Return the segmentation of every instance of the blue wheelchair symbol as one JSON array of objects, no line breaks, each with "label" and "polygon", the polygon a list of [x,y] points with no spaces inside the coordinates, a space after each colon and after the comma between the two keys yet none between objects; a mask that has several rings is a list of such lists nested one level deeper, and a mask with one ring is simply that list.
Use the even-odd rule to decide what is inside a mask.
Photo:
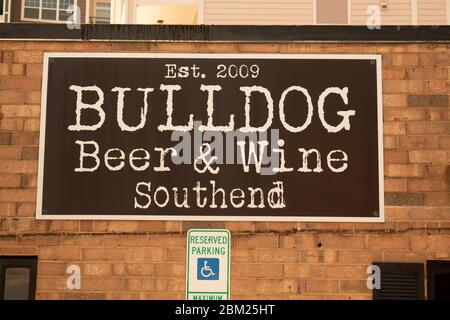
[{"label": "blue wheelchair symbol", "polygon": [[219,278],[219,259],[217,258],[198,258],[197,265],[197,280],[218,280]]}]

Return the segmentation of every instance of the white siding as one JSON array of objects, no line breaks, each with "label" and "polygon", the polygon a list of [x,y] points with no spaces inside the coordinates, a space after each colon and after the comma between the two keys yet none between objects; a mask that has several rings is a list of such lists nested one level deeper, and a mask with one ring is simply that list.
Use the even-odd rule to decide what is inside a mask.
[{"label": "white siding", "polygon": [[446,0],[418,0],[418,25],[436,25],[447,24],[447,9]]},{"label": "white siding", "polygon": [[[381,15],[381,25],[411,25],[411,0],[390,0],[386,1],[388,5],[387,9],[380,9]],[[371,5],[376,5],[380,6],[381,1],[377,0],[352,0],[352,25],[366,25],[366,22],[369,15],[367,12],[367,8]]]},{"label": "white siding", "polygon": [[243,24],[266,25],[300,25],[313,24],[313,0],[205,0],[204,5],[205,24]]},{"label": "white siding", "polygon": [[[310,25],[314,23],[313,0],[204,0],[204,24],[244,24],[287,25],[291,24],[296,25]],[[380,6],[382,2],[387,2],[388,6],[387,9],[380,9],[381,13],[381,25],[410,25],[413,23],[412,0],[351,0],[351,5],[350,16],[352,25],[366,25],[368,16],[367,10],[370,5],[376,5]],[[417,0],[417,23],[420,25],[431,24],[435,25],[444,24],[450,24],[450,7],[450,0]]]}]

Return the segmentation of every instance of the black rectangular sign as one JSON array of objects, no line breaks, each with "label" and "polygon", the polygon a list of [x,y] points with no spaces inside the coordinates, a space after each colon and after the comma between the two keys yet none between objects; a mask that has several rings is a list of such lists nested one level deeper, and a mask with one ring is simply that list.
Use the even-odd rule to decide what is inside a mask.
[{"label": "black rectangular sign", "polygon": [[44,58],[37,212],[37,218],[44,219],[264,220],[289,221],[383,221],[383,178],[381,80],[381,56],[375,55],[187,54],[47,53]]}]

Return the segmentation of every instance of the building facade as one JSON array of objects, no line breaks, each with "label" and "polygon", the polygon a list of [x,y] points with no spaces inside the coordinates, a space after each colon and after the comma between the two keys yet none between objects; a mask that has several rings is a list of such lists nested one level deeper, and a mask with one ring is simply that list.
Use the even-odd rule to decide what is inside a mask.
[{"label": "building facade", "polygon": [[71,4],[79,7],[78,20],[82,23],[143,24],[201,24],[224,25],[230,24],[259,25],[364,25],[370,24],[393,25],[443,25],[450,24],[450,0],[304,0],[272,1],[240,0],[232,1],[210,0],[59,0],[46,1],[34,0],[5,0],[3,9],[5,13],[1,19],[8,22],[65,22],[73,13],[66,13],[67,9]]},{"label": "building facade", "polygon": [[[371,299],[376,297],[368,285],[368,266],[382,265],[382,298],[433,298],[438,289],[449,285],[444,278],[438,281],[435,274],[450,274],[450,138],[450,59],[448,42],[419,42],[414,41],[384,42],[369,41],[332,43],[323,41],[283,41],[289,32],[266,41],[123,41],[75,41],[0,40],[1,61],[0,66],[0,273],[6,276],[1,284],[2,296],[44,299],[184,299],[186,286],[186,234],[189,229],[229,229],[232,235],[231,252],[231,299]],[[381,54],[383,118],[385,222],[284,222],[262,221],[189,221],[41,220],[36,218],[38,155],[43,142],[39,140],[43,65],[44,52],[159,53],[186,53],[341,54]],[[81,268],[80,286],[67,285],[74,266]],[[29,288],[29,295],[21,293],[20,288]]]}]

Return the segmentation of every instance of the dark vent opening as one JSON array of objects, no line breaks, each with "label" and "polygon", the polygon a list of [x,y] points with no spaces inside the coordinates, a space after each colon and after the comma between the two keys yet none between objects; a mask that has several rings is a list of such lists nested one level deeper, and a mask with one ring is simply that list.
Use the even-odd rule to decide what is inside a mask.
[{"label": "dark vent opening", "polygon": [[372,264],[380,266],[381,276],[381,289],[373,289],[373,300],[424,300],[424,268],[423,264],[409,263],[381,263],[375,262]]}]

